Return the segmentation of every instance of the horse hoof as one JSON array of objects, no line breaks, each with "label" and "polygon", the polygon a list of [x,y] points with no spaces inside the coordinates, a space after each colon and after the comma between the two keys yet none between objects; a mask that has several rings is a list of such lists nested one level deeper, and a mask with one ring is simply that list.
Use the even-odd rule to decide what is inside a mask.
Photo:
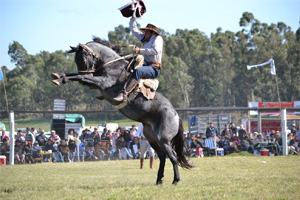
[{"label": "horse hoof", "polygon": [[172,185],[173,183],[173,185],[177,185],[178,182],[177,181],[173,181]]},{"label": "horse hoof", "polygon": [[163,184],[163,180],[160,180],[156,182],[156,185],[162,185]]},{"label": "horse hoof", "polygon": [[52,83],[58,86],[62,85],[61,84],[61,82],[57,80],[52,80]]},{"label": "horse hoof", "polygon": [[61,78],[62,75],[58,73],[52,73],[51,76],[53,79],[57,79]]}]

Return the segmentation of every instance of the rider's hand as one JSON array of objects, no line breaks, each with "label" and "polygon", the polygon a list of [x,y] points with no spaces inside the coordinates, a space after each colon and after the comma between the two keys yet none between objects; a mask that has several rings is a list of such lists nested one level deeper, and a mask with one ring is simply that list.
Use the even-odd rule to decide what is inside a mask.
[{"label": "rider's hand", "polygon": [[136,46],[135,45],[134,52],[136,54],[140,53],[140,48]]}]

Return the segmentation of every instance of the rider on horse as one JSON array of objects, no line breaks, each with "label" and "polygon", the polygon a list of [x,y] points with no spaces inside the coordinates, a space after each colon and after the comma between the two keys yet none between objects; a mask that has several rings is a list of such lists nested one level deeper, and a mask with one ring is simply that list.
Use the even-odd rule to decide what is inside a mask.
[{"label": "rider on horse", "polygon": [[126,101],[130,93],[134,90],[138,83],[140,79],[144,78],[151,79],[157,78],[160,74],[162,56],[163,48],[163,38],[159,35],[157,27],[149,23],[145,28],[141,28],[142,32],[138,29],[137,24],[133,16],[130,21],[130,26],[133,33],[136,38],[143,44],[144,48],[135,47],[134,51],[137,55],[139,53],[143,55],[146,62],[145,65],[134,70],[132,75],[127,83],[125,90],[120,92],[118,96],[113,99],[120,102]]}]

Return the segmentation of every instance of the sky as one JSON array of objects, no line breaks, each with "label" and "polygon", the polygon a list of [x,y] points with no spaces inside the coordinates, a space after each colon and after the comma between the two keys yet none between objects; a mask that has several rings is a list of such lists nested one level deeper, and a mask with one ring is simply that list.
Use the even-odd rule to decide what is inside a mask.
[{"label": "sky", "polygon": [[[75,46],[80,43],[84,43],[91,41],[93,34],[108,40],[108,31],[114,31],[115,27],[121,25],[128,27],[129,23],[129,19],[122,16],[118,8],[130,2],[130,0],[0,0],[0,66],[7,66],[10,70],[16,66],[10,62],[10,58],[8,54],[8,46],[15,41],[19,42],[27,51],[30,55],[35,55],[43,51],[54,52],[57,50],[68,50],[70,46]],[[147,11],[138,22],[142,26],[146,26],[149,22],[171,34],[175,33],[176,29],[198,29],[209,37],[211,33],[216,33],[216,28],[221,27],[223,32],[227,30],[234,32],[242,29],[239,26],[239,21],[242,16],[243,12],[250,12],[261,22],[268,24],[282,22],[291,27],[294,32],[299,28],[300,14],[300,0],[144,0]]]}]

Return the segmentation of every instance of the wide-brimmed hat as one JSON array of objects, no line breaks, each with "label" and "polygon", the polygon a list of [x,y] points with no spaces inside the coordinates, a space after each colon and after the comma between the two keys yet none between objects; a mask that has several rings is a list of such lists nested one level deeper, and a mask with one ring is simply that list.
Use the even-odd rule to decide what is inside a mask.
[{"label": "wide-brimmed hat", "polygon": [[146,30],[154,31],[155,33],[159,35],[158,30],[158,28],[154,25],[149,23],[145,28],[141,28],[141,30],[145,31]]}]

